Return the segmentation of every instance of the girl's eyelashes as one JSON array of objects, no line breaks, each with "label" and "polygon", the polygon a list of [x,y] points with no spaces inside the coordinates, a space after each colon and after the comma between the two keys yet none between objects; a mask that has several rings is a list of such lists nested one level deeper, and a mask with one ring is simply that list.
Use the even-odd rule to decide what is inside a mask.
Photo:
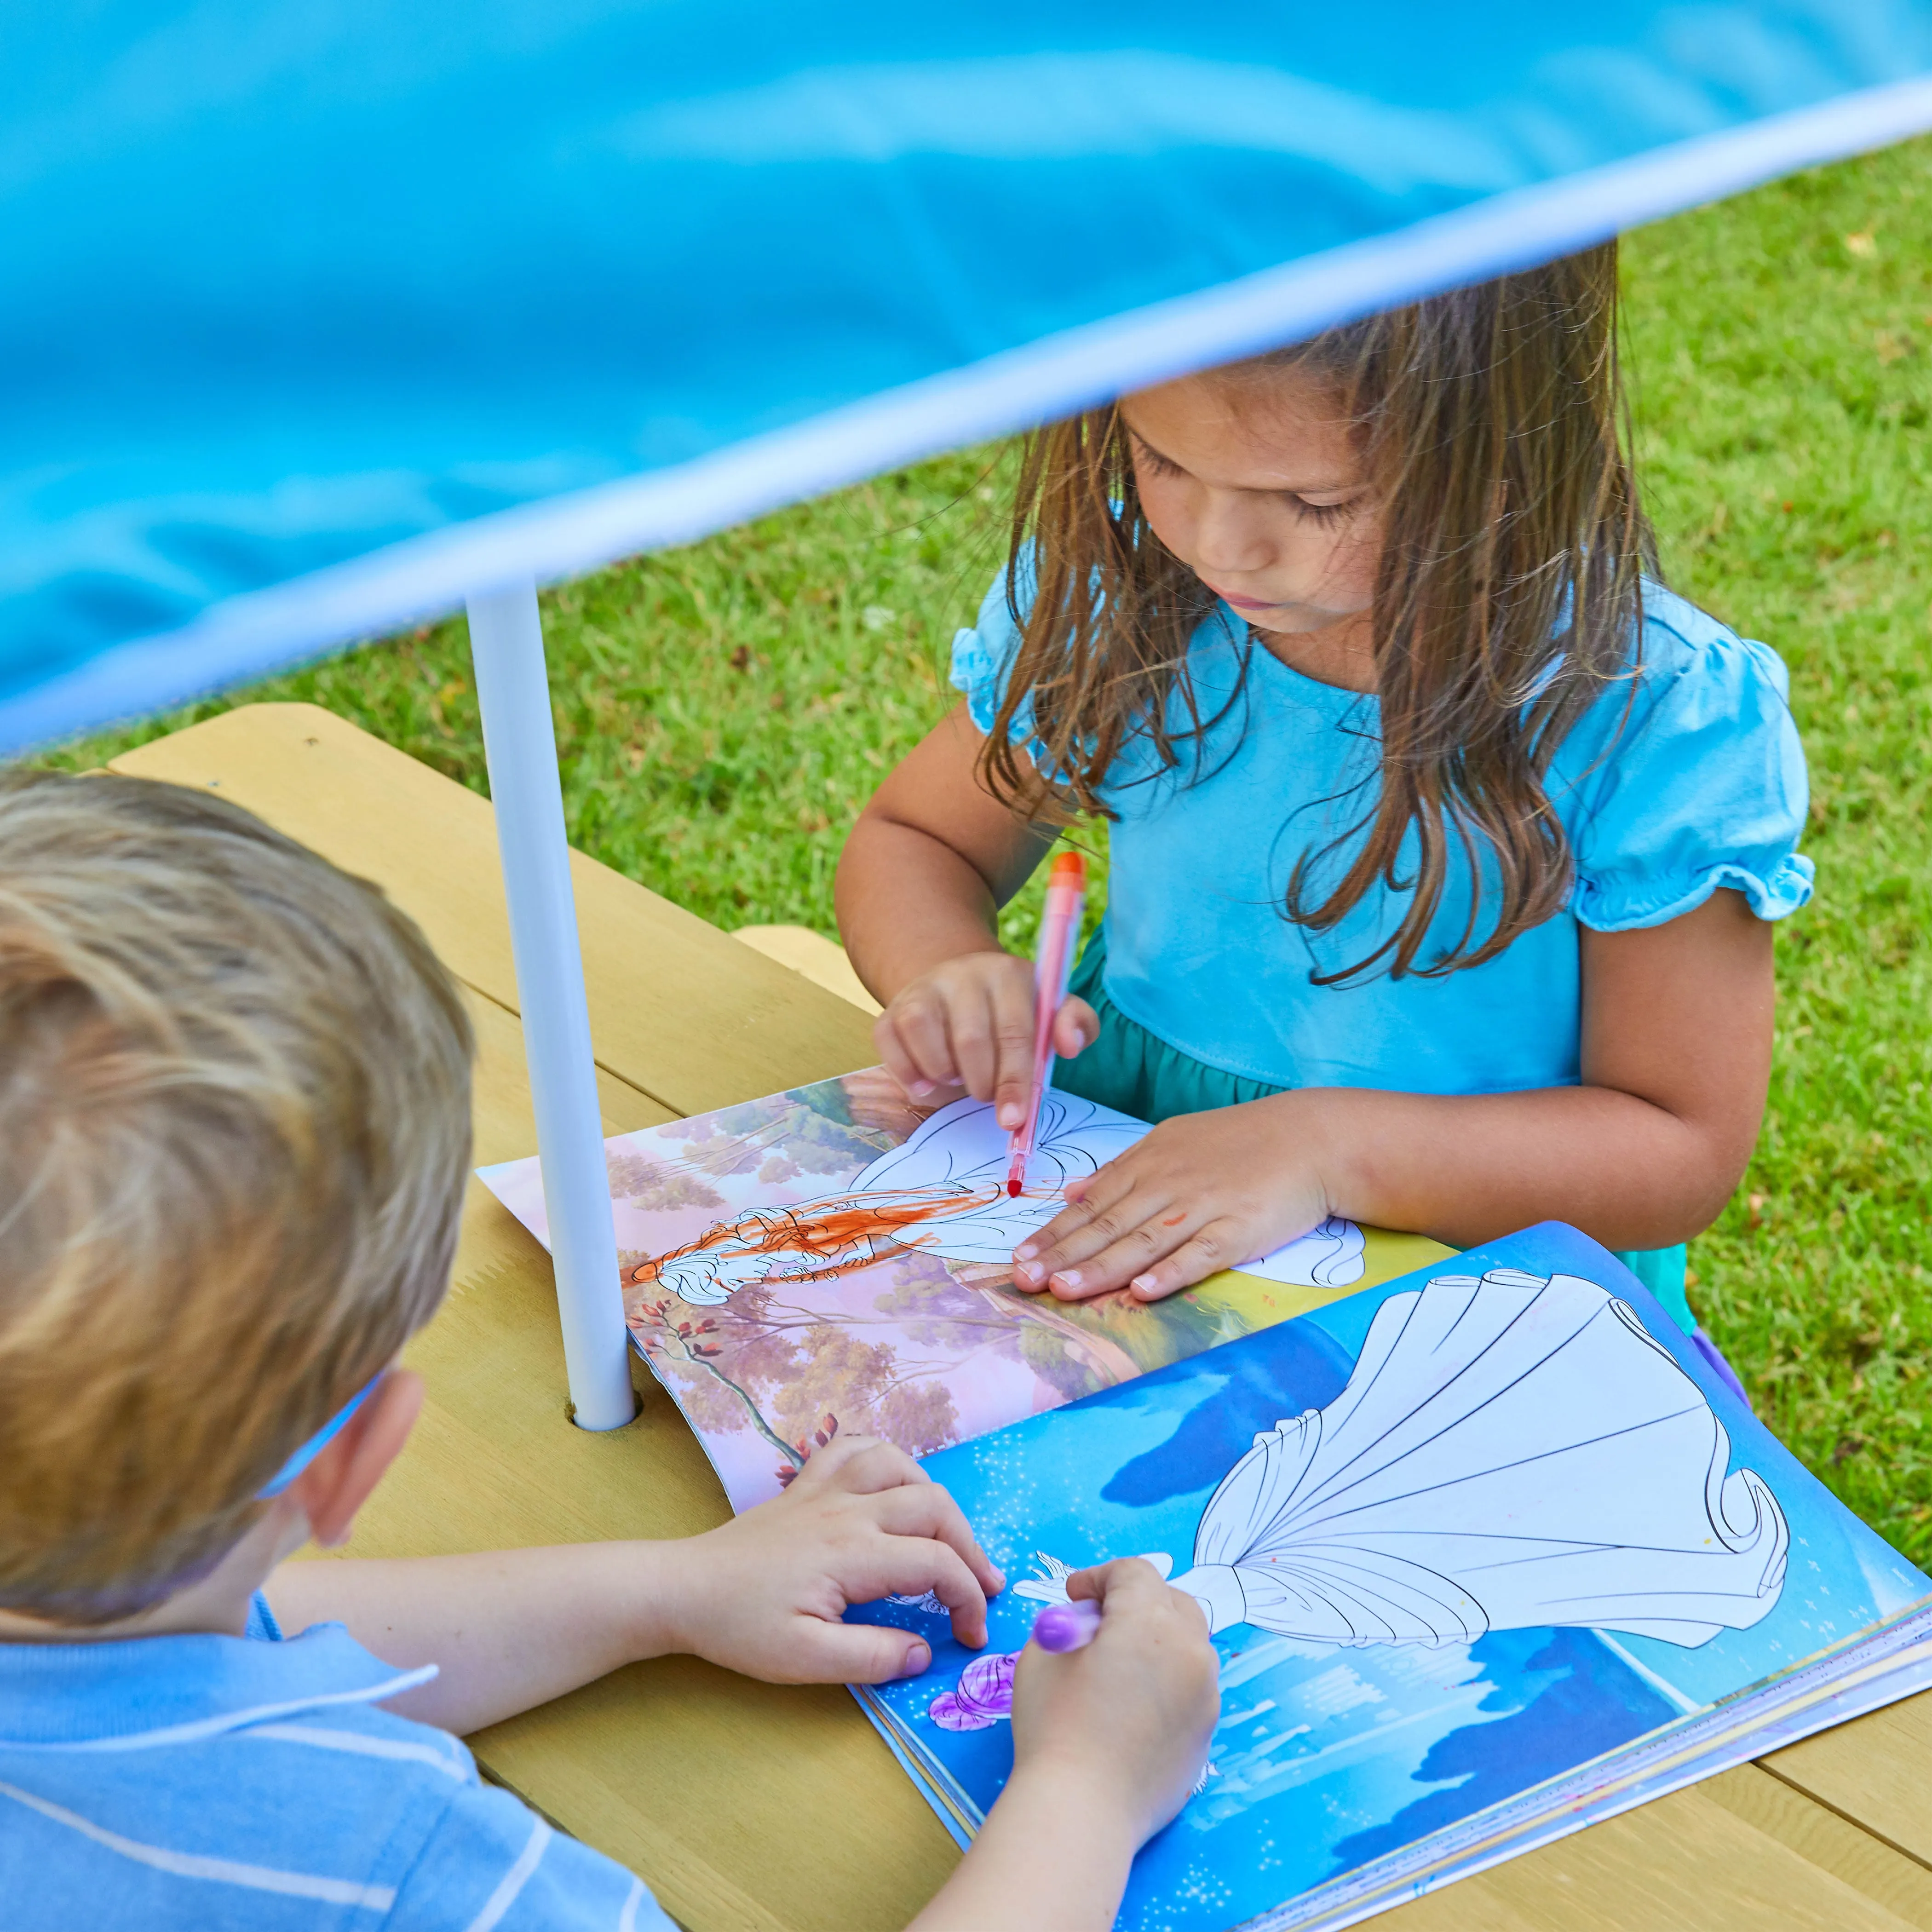
[{"label": "girl's eyelashes", "polygon": [[1290,492],[1287,500],[1298,518],[1322,527],[1330,526],[1352,514],[1357,506],[1356,500],[1352,499],[1333,503],[1316,503]]},{"label": "girl's eyelashes", "polygon": [[1143,442],[1136,434],[1132,440],[1137,465],[1144,465],[1154,474],[1165,476],[1177,476],[1186,474],[1180,466]]},{"label": "girl's eyelashes", "polygon": [[[1330,527],[1354,513],[1360,500],[1358,496],[1333,503],[1316,503],[1292,491],[1281,493],[1298,518],[1318,527]],[[1184,476],[1189,473],[1180,465],[1133,434],[1132,443],[1136,466],[1159,476]]]}]

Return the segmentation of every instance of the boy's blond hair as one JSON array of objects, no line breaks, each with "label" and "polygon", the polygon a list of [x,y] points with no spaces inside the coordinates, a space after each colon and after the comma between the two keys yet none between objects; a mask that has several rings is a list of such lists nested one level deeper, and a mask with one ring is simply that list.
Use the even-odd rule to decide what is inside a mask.
[{"label": "boy's blond hair", "polygon": [[470,1028],[455,986],[414,923],[380,894],[207,792],[116,776],[26,773],[0,779],[0,1607],[79,1624],[106,1622],[142,1609],[212,1568],[255,1520],[257,1491],[434,1311],[448,1281],[470,1152]]}]

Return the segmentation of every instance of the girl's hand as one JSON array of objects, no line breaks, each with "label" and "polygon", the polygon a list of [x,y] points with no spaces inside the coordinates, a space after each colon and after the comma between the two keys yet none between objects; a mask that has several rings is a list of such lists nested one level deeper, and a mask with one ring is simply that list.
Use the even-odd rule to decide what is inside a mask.
[{"label": "girl's hand", "polygon": [[[1035,1024],[1035,974],[1031,964],[1002,950],[986,950],[946,958],[902,987],[874,1025],[874,1040],[884,1066],[914,1100],[923,1100],[945,1089],[962,1089],[976,1100],[992,1101],[1000,1126],[1010,1131],[1022,1124],[1030,1096]],[[1062,1004],[1054,1021],[1054,1052],[1072,1059],[1098,1035],[1098,1018],[1084,1000],[1070,998]]]},{"label": "girl's hand", "polygon": [[1219,1713],[1218,1660],[1198,1604],[1167,1586],[1150,1563],[1129,1558],[1070,1576],[1069,1596],[1102,1602],[1105,1613],[1094,1640],[1074,1652],[1054,1656],[1029,1643],[1016,1672],[1012,1714],[1015,1784],[1041,1784],[1053,1809],[1065,1816],[1103,1816],[1126,1822],[1134,1846],[1142,1842],[1178,1814],[1202,1770]]},{"label": "girl's hand", "polygon": [[977,1544],[956,1502],[904,1452],[876,1438],[841,1437],[812,1456],[784,1493],[714,1531],[679,1544],[658,1546],[669,1559],[665,1606],[670,1648],[703,1656],[726,1667],[773,1682],[880,1682],[922,1672],[930,1661],[930,1647],[913,1631],[842,1622],[846,1608],[891,1594],[918,1596],[931,1590],[950,1610],[954,1636],[976,1648],[986,1641],[986,1598],[1004,1588],[1004,1577]]},{"label": "girl's hand", "polygon": [[1308,1094],[1294,1093],[1168,1120],[1088,1178],[1068,1184],[1066,1208],[1015,1251],[1015,1283],[1028,1292],[1048,1289],[1060,1299],[1080,1300],[1125,1286],[1139,1300],[1155,1300],[1268,1252],[1309,1232],[1335,1209],[1323,1170],[1330,1154]]}]

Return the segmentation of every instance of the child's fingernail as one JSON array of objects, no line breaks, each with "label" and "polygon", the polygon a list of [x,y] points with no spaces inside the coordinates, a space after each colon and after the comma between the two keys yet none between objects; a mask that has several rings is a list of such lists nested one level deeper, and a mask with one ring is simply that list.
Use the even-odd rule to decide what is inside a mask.
[{"label": "child's fingernail", "polygon": [[908,1084],[906,1091],[913,1097],[922,1098],[936,1090],[933,1082],[922,1079],[916,1079]]},{"label": "child's fingernail", "polygon": [[931,1660],[930,1648],[924,1642],[913,1646],[906,1654],[900,1674],[903,1677],[914,1677],[922,1673],[929,1666]]},{"label": "child's fingernail", "polygon": [[1141,1291],[1151,1291],[1156,1286],[1156,1278],[1153,1274],[1147,1274],[1134,1278],[1130,1285],[1132,1288]]},{"label": "child's fingernail", "polygon": [[1077,1288],[1082,1285],[1082,1277],[1078,1270],[1060,1271],[1052,1277],[1054,1282],[1066,1288]]},{"label": "child's fingernail", "polygon": [[1030,1240],[1020,1244],[1016,1251],[1016,1258],[1022,1262],[1031,1261],[1039,1252],[1037,1244]]},{"label": "child's fingernail", "polygon": [[1023,1109],[1016,1103],[1009,1102],[998,1108],[997,1116],[999,1125],[1010,1131],[1018,1128],[1024,1117]]},{"label": "child's fingernail", "polygon": [[1015,1271],[1017,1276],[1030,1284],[1038,1285],[1042,1271],[1039,1264],[1030,1262],[1022,1262],[1016,1264]]}]

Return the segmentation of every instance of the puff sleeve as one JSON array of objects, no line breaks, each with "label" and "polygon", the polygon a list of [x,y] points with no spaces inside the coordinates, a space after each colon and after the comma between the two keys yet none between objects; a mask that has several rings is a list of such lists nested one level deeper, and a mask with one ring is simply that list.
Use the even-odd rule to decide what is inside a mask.
[{"label": "puff sleeve", "polygon": [[1603,932],[1660,926],[1696,908],[1720,887],[1741,891],[1759,919],[1774,921],[1799,909],[1811,896],[1814,868],[1797,850],[1809,806],[1806,760],[1789,705],[1786,667],[1768,646],[1741,638],[1672,597],[1663,600],[1679,622],[1646,621],[1644,665],[1634,694],[1620,686],[1600,699],[1576,751],[1588,760],[1574,780],[1585,806],[1572,824],[1577,876],[1572,907],[1581,924]]},{"label": "puff sleeve", "polygon": [[[950,672],[950,682],[965,697],[970,718],[982,735],[992,733],[1021,641],[1007,598],[1008,574],[1003,571],[987,592],[974,626],[958,630],[953,640]],[[1034,731],[1033,704],[1030,694],[1016,710],[1008,730],[1012,742],[1024,746],[1037,770],[1046,770],[1048,754]],[[1023,558],[1016,580],[1022,606],[1030,601],[1033,587],[1028,560]]]}]

